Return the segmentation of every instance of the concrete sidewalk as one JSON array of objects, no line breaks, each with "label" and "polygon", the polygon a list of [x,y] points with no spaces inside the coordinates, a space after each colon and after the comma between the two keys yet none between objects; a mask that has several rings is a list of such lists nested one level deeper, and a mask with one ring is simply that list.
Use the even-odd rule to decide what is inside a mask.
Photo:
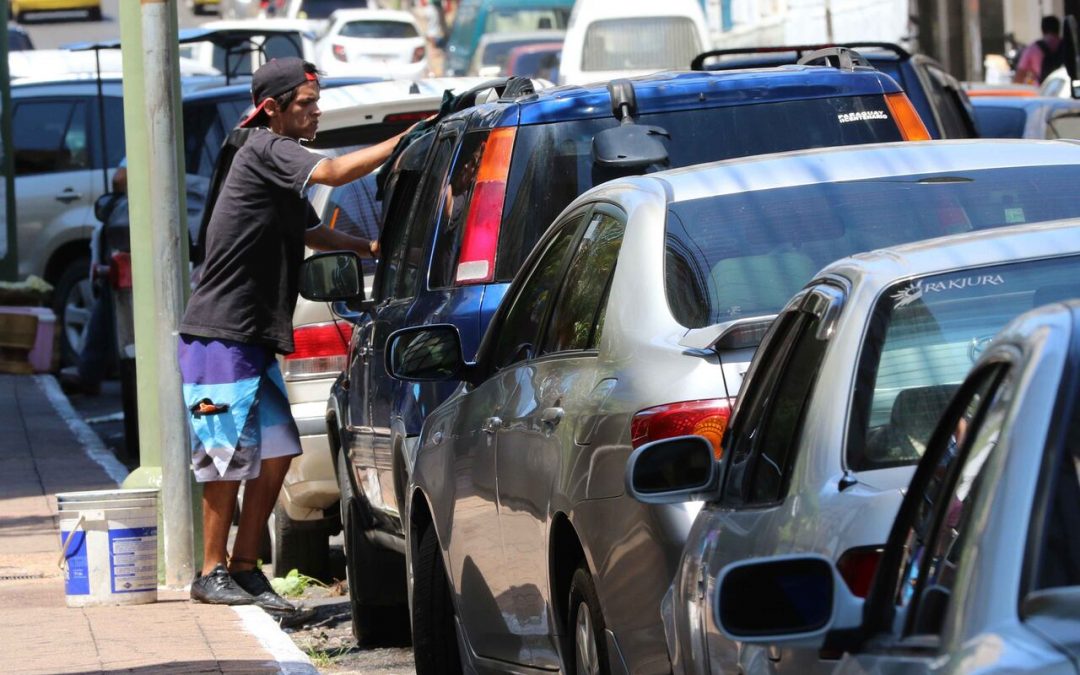
[{"label": "concrete sidewalk", "polygon": [[262,610],[252,607],[233,608],[190,603],[185,591],[159,589],[158,603],[113,607],[68,608],[65,603],[64,577],[57,565],[61,547],[55,493],[114,488],[127,472],[75,413],[52,377],[0,375],[0,644],[4,645],[3,673],[317,673],[310,661]]}]

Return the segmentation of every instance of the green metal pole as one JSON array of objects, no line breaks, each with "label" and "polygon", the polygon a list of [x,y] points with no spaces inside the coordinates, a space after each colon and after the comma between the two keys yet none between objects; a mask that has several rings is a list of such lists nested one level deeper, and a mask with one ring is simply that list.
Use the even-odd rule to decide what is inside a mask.
[{"label": "green metal pole", "polygon": [[[14,281],[18,276],[18,264],[16,206],[11,90],[8,53],[9,49],[7,30],[0,38],[0,143],[2,147],[4,187],[5,205],[5,225],[4,232],[0,234],[0,279]],[[0,2],[0,25],[6,26],[9,19],[9,6],[7,2]]]}]

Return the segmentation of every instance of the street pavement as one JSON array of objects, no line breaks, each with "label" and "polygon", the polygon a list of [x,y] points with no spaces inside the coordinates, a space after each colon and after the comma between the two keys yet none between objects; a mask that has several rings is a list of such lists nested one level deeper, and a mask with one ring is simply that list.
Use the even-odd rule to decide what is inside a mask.
[{"label": "street pavement", "polygon": [[159,589],[157,603],[113,607],[67,608],[63,575],[57,565],[61,547],[55,494],[62,492],[115,488],[127,471],[77,415],[52,376],[0,375],[0,644],[4,645],[3,672],[31,675],[41,673],[317,673],[310,661],[262,610],[252,607],[225,607],[190,603],[185,590]]}]

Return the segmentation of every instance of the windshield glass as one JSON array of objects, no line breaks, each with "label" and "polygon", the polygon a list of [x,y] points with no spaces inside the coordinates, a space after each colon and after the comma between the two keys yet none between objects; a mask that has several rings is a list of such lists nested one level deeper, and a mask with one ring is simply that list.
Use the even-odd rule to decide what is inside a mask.
[{"label": "windshield glass", "polygon": [[938,419],[972,365],[1000,329],[1014,317],[1034,307],[1080,295],[1079,257],[1073,256],[959,270],[907,280],[882,292],[873,314],[860,361],[847,454],[848,466],[854,470],[869,470],[916,463],[922,455]]},{"label": "windshield glass", "polygon": [[[664,112],[637,116],[638,124],[662,126],[672,137],[668,145],[671,168],[737,157],[799,149],[902,140],[892,118],[875,114],[888,108],[880,95],[826,98]],[[592,156],[592,141],[596,133],[619,124],[613,117],[524,126],[517,131],[503,217],[504,224],[496,264],[496,280],[510,281],[538,239],[563,208],[584,191],[619,175],[596,166]],[[862,116],[848,114],[865,112],[876,113]],[[806,120],[819,120],[809,125]]]},{"label": "windshield glass", "polygon": [[570,9],[565,7],[561,8],[550,8],[520,9],[509,8],[505,9],[493,9],[488,12],[484,28],[484,33],[511,33],[552,29],[557,30],[565,29],[569,17]]},{"label": "windshield glass", "polygon": [[324,19],[329,17],[331,13],[339,9],[354,9],[367,7],[368,3],[365,1],[358,2],[357,0],[304,0],[300,10],[310,19]]},{"label": "windshield glass", "polygon": [[1080,177],[1080,166],[999,168],[944,176],[933,174],[808,185],[746,192],[672,203],[666,229],[666,293],[674,317],[688,327],[700,327],[742,317],[774,314],[825,265],[844,256],[918,240],[981,229],[1080,216],[1080,204],[1071,191]]},{"label": "windshield glass", "polygon": [[584,40],[581,69],[585,71],[686,69],[695,56],[703,50],[693,21],[685,17],[639,17],[595,21],[589,25]]},{"label": "windshield glass", "polygon": [[418,33],[413,25],[404,22],[385,20],[375,21],[371,20],[347,22],[341,29],[340,33],[341,37],[360,38],[393,39],[418,37]]}]

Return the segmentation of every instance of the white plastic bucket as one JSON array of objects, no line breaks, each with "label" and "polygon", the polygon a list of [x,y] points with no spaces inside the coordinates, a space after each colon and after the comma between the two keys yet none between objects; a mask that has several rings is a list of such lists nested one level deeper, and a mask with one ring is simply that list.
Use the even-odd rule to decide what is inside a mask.
[{"label": "white plastic bucket", "polygon": [[157,602],[157,513],[158,491],[153,489],[124,490],[120,489],[57,494],[62,549],[59,565],[65,572],[65,587],[67,606],[72,607],[136,604]]}]

